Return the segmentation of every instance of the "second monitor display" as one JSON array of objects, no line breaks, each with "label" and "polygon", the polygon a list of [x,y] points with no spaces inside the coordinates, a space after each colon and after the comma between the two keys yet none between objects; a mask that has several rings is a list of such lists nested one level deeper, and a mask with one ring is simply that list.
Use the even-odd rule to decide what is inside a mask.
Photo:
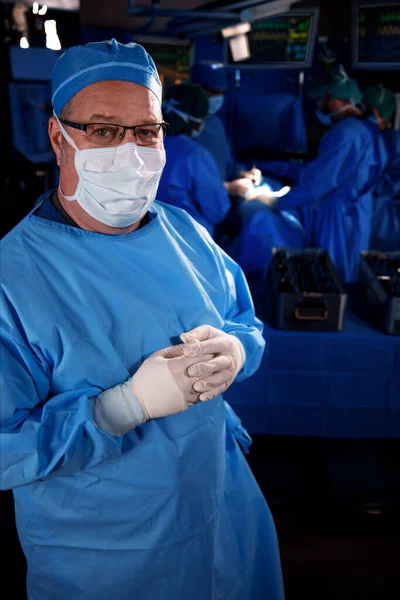
[{"label": "second monitor display", "polygon": [[[253,22],[251,31],[247,34],[250,48],[250,58],[238,64],[293,66],[307,66],[311,63],[315,29],[314,24],[315,14],[307,12],[295,14],[288,13],[274,17]],[[233,63],[232,56],[229,56],[229,62]]]}]

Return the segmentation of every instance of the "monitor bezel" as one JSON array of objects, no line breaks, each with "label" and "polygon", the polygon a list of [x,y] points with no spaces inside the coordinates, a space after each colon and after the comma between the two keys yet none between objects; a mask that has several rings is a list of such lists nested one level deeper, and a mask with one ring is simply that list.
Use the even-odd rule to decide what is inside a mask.
[{"label": "monitor bezel", "polygon": [[358,43],[359,15],[359,9],[366,8],[375,8],[390,7],[392,6],[397,8],[399,6],[398,2],[388,2],[384,4],[377,2],[377,0],[364,0],[360,1],[354,0],[352,7],[352,22],[351,26],[352,34],[352,68],[360,70],[400,70],[400,62],[390,62],[386,63],[378,62],[364,62],[360,63],[358,59],[358,53],[359,47]]},{"label": "monitor bezel", "polygon": [[[275,15],[271,18],[282,16],[308,15],[312,15],[312,22],[310,32],[310,41],[306,59],[303,63],[295,62],[287,62],[279,61],[260,63],[255,63],[229,62],[229,44],[227,39],[224,40],[224,62],[228,68],[235,69],[258,69],[262,70],[279,69],[296,69],[301,70],[312,67],[313,63],[316,43],[318,30],[319,11],[320,11],[319,7],[309,7],[301,9],[292,9],[279,15]],[[257,19],[256,21],[266,20],[264,19]]]}]

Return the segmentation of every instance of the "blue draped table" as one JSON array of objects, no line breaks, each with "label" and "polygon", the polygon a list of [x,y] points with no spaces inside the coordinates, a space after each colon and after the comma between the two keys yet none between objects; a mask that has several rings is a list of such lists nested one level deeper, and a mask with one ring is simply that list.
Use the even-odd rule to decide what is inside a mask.
[{"label": "blue draped table", "polygon": [[242,383],[234,383],[223,397],[231,404],[250,434],[343,438],[400,438],[400,337],[383,334],[347,311],[344,328],[341,332],[325,333],[282,331],[265,324],[264,335],[267,345],[260,368],[252,377]]}]

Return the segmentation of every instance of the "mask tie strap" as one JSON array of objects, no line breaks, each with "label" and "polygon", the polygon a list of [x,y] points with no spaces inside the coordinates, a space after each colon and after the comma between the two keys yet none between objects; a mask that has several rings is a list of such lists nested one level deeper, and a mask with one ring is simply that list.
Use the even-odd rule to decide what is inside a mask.
[{"label": "mask tie strap", "polygon": [[56,119],[58,123],[63,136],[66,140],[74,149],[78,151],[79,150],[74,141],[69,135],[66,131],[59,119],[54,110],[53,111],[53,115]]}]

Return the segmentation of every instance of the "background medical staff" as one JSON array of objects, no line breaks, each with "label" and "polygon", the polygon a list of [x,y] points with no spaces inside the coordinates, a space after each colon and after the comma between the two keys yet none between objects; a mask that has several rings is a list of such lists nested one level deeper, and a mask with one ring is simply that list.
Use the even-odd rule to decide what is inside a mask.
[{"label": "background medical staff", "polygon": [[225,92],[227,88],[227,73],[224,65],[216,62],[201,61],[194,64],[191,70],[191,81],[202,86],[209,99],[209,115],[198,137],[197,141],[211,153],[219,170],[221,178],[229,194],[234,197],[243,197],[249,189],[261,182],[261,171],[256,168],[249,169],[234,159],[223,122],[217,114],[223,106]]},{"label": "background medical staff", "polygon": [[387,152],[382,139],[374,130],[373,126],[362,118],[362,110],[358,106],[362,99],[362,94],[356,81],[348,77],[343,67],[339,66],[319,73],[310,86],[310,95],[318,105],[317,116],[328,129],[321,139],[317,157],[301,169],[297,184],[284,196],[277,198],[272,195],[264,197],[264,202],[278,210],[288,210],[297,216],[304,227],[311,245],[327,250],[335,264],[343,281],[351,282],[358,279],[359,252],[370,248],[374,191],[387,163]]},{"label": "background medical staff", "polygon": [[223,221],[231,207],[229,196],[222,182],[217,168],[214,159],[209,152],[193,139],[201,129],[208,114],[208,97],[198,84],[186,83],[182,85],[175,85],[166,90],[163,108],[163,114],[169,125],[168,134],[164,143],[166,155],[166,164],[163,171],[157,192],[157,199],[167,203],[184,209],[209,231],[210,235],[214,236],[214,227]]},{"label": "background medical staff", "polygon": [[382,177],[376,189],[374,197],[374,207],[372,223],[371,248],[382,250],[391,251],[400,249],[400,132],[392,128],[392,121],[396,105],[395,93],[383,85],[379,84],[367,87],[364,94],[364,102],[370,113],[367,118],[379,127],[388,153],[388,161]]}]

